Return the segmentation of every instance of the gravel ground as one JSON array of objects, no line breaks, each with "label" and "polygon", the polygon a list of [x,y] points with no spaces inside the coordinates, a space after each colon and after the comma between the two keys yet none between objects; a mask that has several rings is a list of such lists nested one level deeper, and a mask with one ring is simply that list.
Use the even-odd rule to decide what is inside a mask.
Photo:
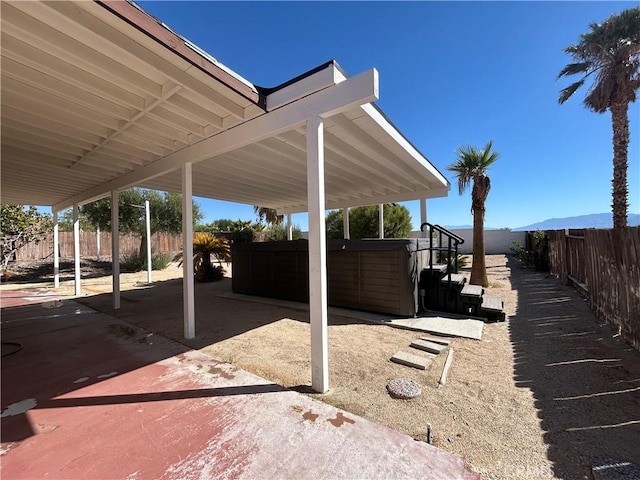
[{"label": "gravel ground", "polygon": [[[155,273],[153,287],[141,286],[133,273],[122,275],[122,310],[112,311],[108,277],[85,281],[84,291],[91,294],[78,299],[96,309],[185,343],[217,358],[338,407],[403,432],[423,442],[430,423],[435,446],[466,456],[471,466],[487,479],[591,479],[589,466],[593,458],[605,455],[640,463],[640,401],[640,355],[593,316],[585,301],[573,290],[546,275],[523,268],[511,258],[503,255],[487,256],[490,295],[502,298],[508,315],[507,322],[486,324],[482,341],[455,338],[451,344],[455,354],[445,387],[437,388],[446,355],[440,354],[427,371],[416,370],[388,361],[397,350],[412,351],[409,345],[421,333],[364,323],[347,317],[329,316],[330,391],[322,396],[309,391],[310,374],[308,312],[301,310],[219,297],[230,290],[230,279],[208,284],[196,284],[197,339],[186,342],[182,337],[182,284],[177,266]],[[411,400],[392,399],[386,389],[387,382],[398,377],[414,380],[423,392]]]}]

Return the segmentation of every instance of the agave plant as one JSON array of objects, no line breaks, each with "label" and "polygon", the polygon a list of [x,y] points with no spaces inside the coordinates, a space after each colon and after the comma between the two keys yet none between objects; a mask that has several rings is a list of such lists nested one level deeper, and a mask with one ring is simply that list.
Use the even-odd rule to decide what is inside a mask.
[{"label": "agave plant", "polygon": [[[217,280],[221,279],[223,275],[222,261],[227,262],[231,261],[230,247],[227,239],[215,236],[210,233],[196,233],[193,241],[194,261],[194,271],[196,280],[202,282]],[[219,266],[213,266],[211,260],[212,255],[218,262]]]}]

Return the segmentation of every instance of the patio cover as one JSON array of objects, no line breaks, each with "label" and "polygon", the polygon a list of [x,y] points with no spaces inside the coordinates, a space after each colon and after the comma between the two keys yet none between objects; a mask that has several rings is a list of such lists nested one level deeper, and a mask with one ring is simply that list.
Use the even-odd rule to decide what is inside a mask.
[{"label": "patio cover", "polygon": [[[324,210],[329,209],[446,196],[450,186],[447,180],[389,121],[373,103],[378,97],[378,74],[374,69],[348,78],[335,62],[329,62],[274,89],[256,87],[131,2],[2,2],[2,159],[1,194],[3,203],[50,205],[55,212],[80,205],[111,194],[114,207],[118,191],[133,186],[183,193],[184,206],[191,204],[191,195],[275,208],[281,213],[309,212],[311,288],[321,293],[311,300],[312,330],[326,334],[326,277],[324,253]],[[194,335],[192,273],[185,261],[185,336]],[[189,254],[192,235],[189,207],[184,209],[185,256]],[[117,262],[114,263],[114,293],[119,292]],[[79,267],[75,277],[79,286]]]}]

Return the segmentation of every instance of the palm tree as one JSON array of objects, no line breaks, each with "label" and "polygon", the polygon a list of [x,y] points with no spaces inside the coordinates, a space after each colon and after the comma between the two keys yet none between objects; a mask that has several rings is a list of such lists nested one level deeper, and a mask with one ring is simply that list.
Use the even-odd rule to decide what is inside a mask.
[{"label": "palm tree", "polygon": [[268,224],[273,224],[278,225],[282,223],[284,216],[277,214],[277,210],[265,207],[254,206],[254,212],[257,216],[259,222],[265,221]]},{"label": "palm tree", "polygon": [[627,227],[628,195],[627,179],[629,134],[628,105],[636,100],[636,92],[640,86],[640,7],[634,7],[612,16],[602,23],[591,23],[589,32],[581,35],[579,42],[566,48],[565,53],[571,55],[574,61],[565,66],[557,77],[581,74],[581,79],[562,90],[559,97],[559,104],[564,103],[584,84],[588,77],[594,75],[593,82],[584,99],[584,106],[597,113],[604,113],[608,108],[611,112],[613,133],[613,154],[612,207],[614,228]]},{"label": "palm tree", "polygon": [[481,151],[470,145],[457,148],[457,160],[446,169],[456,173],[460,195],[462,195],[468,186],[473,182],[472,193],[472,203],[471,210],[474,218],[473,237],[473,257],[470,284],[488,286],[485,258],[484,229],[485,203],[490,189],[490,179],[487,174],[488,169],[498,158],[500,154],[496,151],[492,151],[492,141],[489,141]]},{"label": "palm tree", "polygon": [[[222,265],[222,261],[229,262],[231,258],[229,242],[224,237],[217,237],[210,233],[196,233],[193,240],[194,262],[194,273],[196,280],[201,282],[217,280],[221,279],[223,275]],[[211,262],[212,255],[216,258],[219,263],[219,267],[214,267]]]}]

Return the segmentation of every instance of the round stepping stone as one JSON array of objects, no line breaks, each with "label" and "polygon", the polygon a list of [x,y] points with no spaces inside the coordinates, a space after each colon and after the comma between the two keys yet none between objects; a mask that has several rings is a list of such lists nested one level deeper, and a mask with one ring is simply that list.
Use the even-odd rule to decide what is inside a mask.
[{"label": "round stepping stone", "polygon": [[389,393],[393,398],[402,399],[410,399],[419,396],[421,393],[421,389],[419,385],[412,380],[405,378],[397,378],[388,382],[386,387]]}]

